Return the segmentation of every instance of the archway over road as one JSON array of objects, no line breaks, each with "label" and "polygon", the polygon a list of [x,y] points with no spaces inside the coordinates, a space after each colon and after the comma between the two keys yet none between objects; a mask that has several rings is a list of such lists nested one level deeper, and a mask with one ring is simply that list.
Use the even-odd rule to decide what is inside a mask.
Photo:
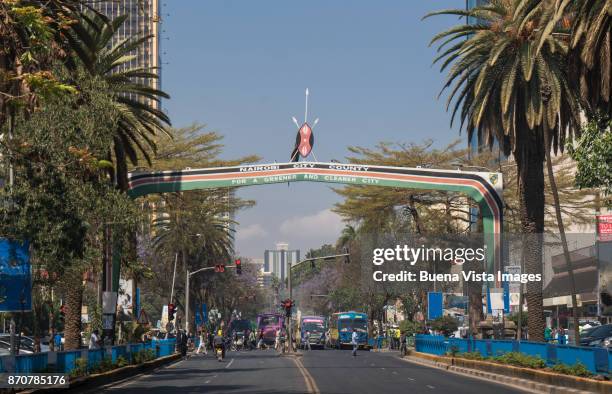
[{"label": "archway over road", "polygon": [[484,238],[486,249],[487,272],[494,273],[501,269],[502,262],[501,249],[501,240],[503,216],[502,173],[480,172],[469,172],[457,170],[443,170],[424,168],[411,168],[335,163],[304,162],[278,163],[169,171],[147,172],[131,172],[128,177],[129,181],[129,195],[133,198],[155,193],[164,193],[226,187],[238,187],[302,181],[366,185],[427,190],[438,190],[458,192],[468,196],[477,203],[483,216]]}]

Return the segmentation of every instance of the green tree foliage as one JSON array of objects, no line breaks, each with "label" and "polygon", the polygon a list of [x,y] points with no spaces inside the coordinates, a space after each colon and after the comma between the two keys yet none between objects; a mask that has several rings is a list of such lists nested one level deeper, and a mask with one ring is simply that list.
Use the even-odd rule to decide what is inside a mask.
[{"label": "green tree foliage", "polygon": [[607,124],[602,125],[598,120],[593,120],[583,126],[580,138],[576,140],[575,148],[572,144],[568,146],[571,157],[576,161],[577,167],[577,171],[575,177],[576,185],[581,188],[599,188],[607,197],[607,205],[611,205],[612,187],[612,121],[608,121]]},{"label": "green tree foliage", "polygon": [[142,36],[128,37],[112,45],[112,41],[119,28],[125,23],[129,15],[123,15],[110,20],[105,16],[92,11],[85,11],[69,37],[72,47],[86,70],[93,76],[99,77],[105,80],[117,111],[118,117],[112,142],[109,146],[108,157],[112,146],[114,159],[116,181],[121,190],[127,190],[128,159],[135,166],[140,155],[150,162],[151,154],[157,147],[155,140],[161,136],[169,136],[170,118],[159,109],[162,98],[170,98],[165,92],[151,86],[159,78],[154,67],[130,67],[129,63],[137,56],[133,52],[151,40],[153,36]]},{"label": "green tree foliage", "polygon": [[26,118],[18,118],[12,139],[2,141],[3,154],[9,153],[15,170],[15,184],[2,190],[2,197],[5,202],[0,209],[3,219],[0,223],[0,235],[12,239],[30,241],[33,254],[34,271],[47,273],[39,278],[41,285],[57,286],[66,301],[66,348],[79,347],[83,273],[101,263],[102,231],[106,222],[120,222],[128,229],[137,223],[138,212],[134,203],[125,195],[116,190],[108,181],[104,157],[118,117],[112,99],[106,92],[105,82],[80,74],[75,81],[79,92],[46,98],[40,105],[40,109]]},{"label": "green tree foliage", "polygon": [[55,60],[65,57],[69,47],[64,35],[73,23],[81,2],[77,0],[31,0],[27,1],[15,0],[0,1],[0,82],[0,127],[3,127],[8,119],[14,122],[14,117],[23,110],[30,111],[36,108],[39,98],[51,95],[59,94],[72,88],[59,80],[53,71],[53,64]]},{"label": "green tree foliage", "polygon": [[[458,114],[469,138],[477,137],[479,142],[492,147],[496,140],[506,156],[512,153],[518,165],[521,226],[524,234],[536,234],[544,232],[544,182],[543,163],[546,151],[563,149],[566,137],[577,131],[579,119],[579,98],[570,81],[567,58],[570,37],[562,31],[562,26],[550,22],[556,19],[557,9],[549,3],[536,0],[522,0],[518,1],[492,0],[486,4],[467,10],[443,10],[426,15],[456,15],[474,18],[479,23],[459,25],[438,34],[432,39],[432,43],[441,42],[437,50],[441,53],[433,62],[441,62],[441,72],[450,67],[443,90],[450,89],[446,108],[452,107],[452,119]],[[528,284],[527,299],[531,316],[529,329],[530,339],[543,340],[542,286],[540,282],[532,282]],[[538,237],[530,236],[525,239],[526,272],[534,274],[542,274],[542,247]]]},{"label": "green tree foliage", "polygon": [[[139,260],[152,269],[152,277],[143,279],[144,292],[151,292],[167,300],[171,292],[174,261],[178,259],[177,270],[175,288],[175,304],[184,311],[185,269],[193,271],[200,268],[220,264],[233,265],[234,257],[233,242],[235,222],[232,218],[236,211],[252,206],[255,202],[238,198],[233,187],[148,196],[139,200],[148,218],[141,224],[141,238],[139,242]],[[165,139],[151,160],[151,169],[163,170],[237,165],[258,160],[257,156],[246,156],[241,158],[225,160],[219,158],[223,147],[220,134],[205,131],[199,124],[173,131],[174,139]],[[201,273],[192,277],[191,288],[192,312],[197,303],[207,303],[210,309],[213,305],[227,312],[246,301],[246,296],[255,295],[253,280],[256,274],[244,264],[242,277],[237,278],[230,268],[225,274]]]}]

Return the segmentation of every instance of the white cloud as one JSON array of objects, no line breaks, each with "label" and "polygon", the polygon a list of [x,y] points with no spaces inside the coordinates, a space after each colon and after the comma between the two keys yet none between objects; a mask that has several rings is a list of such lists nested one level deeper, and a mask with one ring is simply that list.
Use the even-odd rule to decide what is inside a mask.
[{"label": "white cloud", "polygon": [[266,237],[269,233],[259,224],[253,224],[246,226],[240,226],[236,232],[236,241],[242,241],[252,239],[257,239]]},{"label": "white cloud", "polygon": [[329,209],[326,209],[309,216],[293,217],[282,222],[280,226],[280,233],[287,236],[326,239],[333,241],[339,236],[344,226],[341,217]]}]

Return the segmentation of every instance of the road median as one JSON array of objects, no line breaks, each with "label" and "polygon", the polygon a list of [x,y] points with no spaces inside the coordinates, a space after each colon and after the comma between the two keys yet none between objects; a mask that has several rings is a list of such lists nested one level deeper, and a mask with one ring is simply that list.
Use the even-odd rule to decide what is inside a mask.
[{"label": "road median", "polygon": [[82,392],[92,390],[98,387],[103,386],[123,380],[130,377],[142,374],[181,359],[181,355],[177,353],[152,360],[136,365],[130,365],[103,372],[70,379],[69,387],[65,388],[51,389],[39,389],[24,391],[20,392],[24,394],[64,392]]},{"label": "road median", "polygon": [[562,393],[592,392],[601,393],[612,393],[612,382],[560,374],[552,372],[501,364],[478,360],[472,360],[455,357],[439,356],[412,351],[409,356],[403,358],[404,360],[447,370],[453,372],[491,380],[532,391]]}]

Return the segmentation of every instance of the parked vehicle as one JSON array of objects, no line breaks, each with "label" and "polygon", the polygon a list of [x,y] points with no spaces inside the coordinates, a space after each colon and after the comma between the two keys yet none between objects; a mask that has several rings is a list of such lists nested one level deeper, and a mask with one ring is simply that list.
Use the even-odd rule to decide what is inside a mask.
[{"label": "parked vehicle", "polygon": [[607,324],[600,326],[596,327],[588,332],[587,332],[585,336],[581,335],[580,341],[580,345],[585,346],[605,346],[604,342],[607,343],[606,347],[610,347],[610,342],[612,342],[612,324]]}]

